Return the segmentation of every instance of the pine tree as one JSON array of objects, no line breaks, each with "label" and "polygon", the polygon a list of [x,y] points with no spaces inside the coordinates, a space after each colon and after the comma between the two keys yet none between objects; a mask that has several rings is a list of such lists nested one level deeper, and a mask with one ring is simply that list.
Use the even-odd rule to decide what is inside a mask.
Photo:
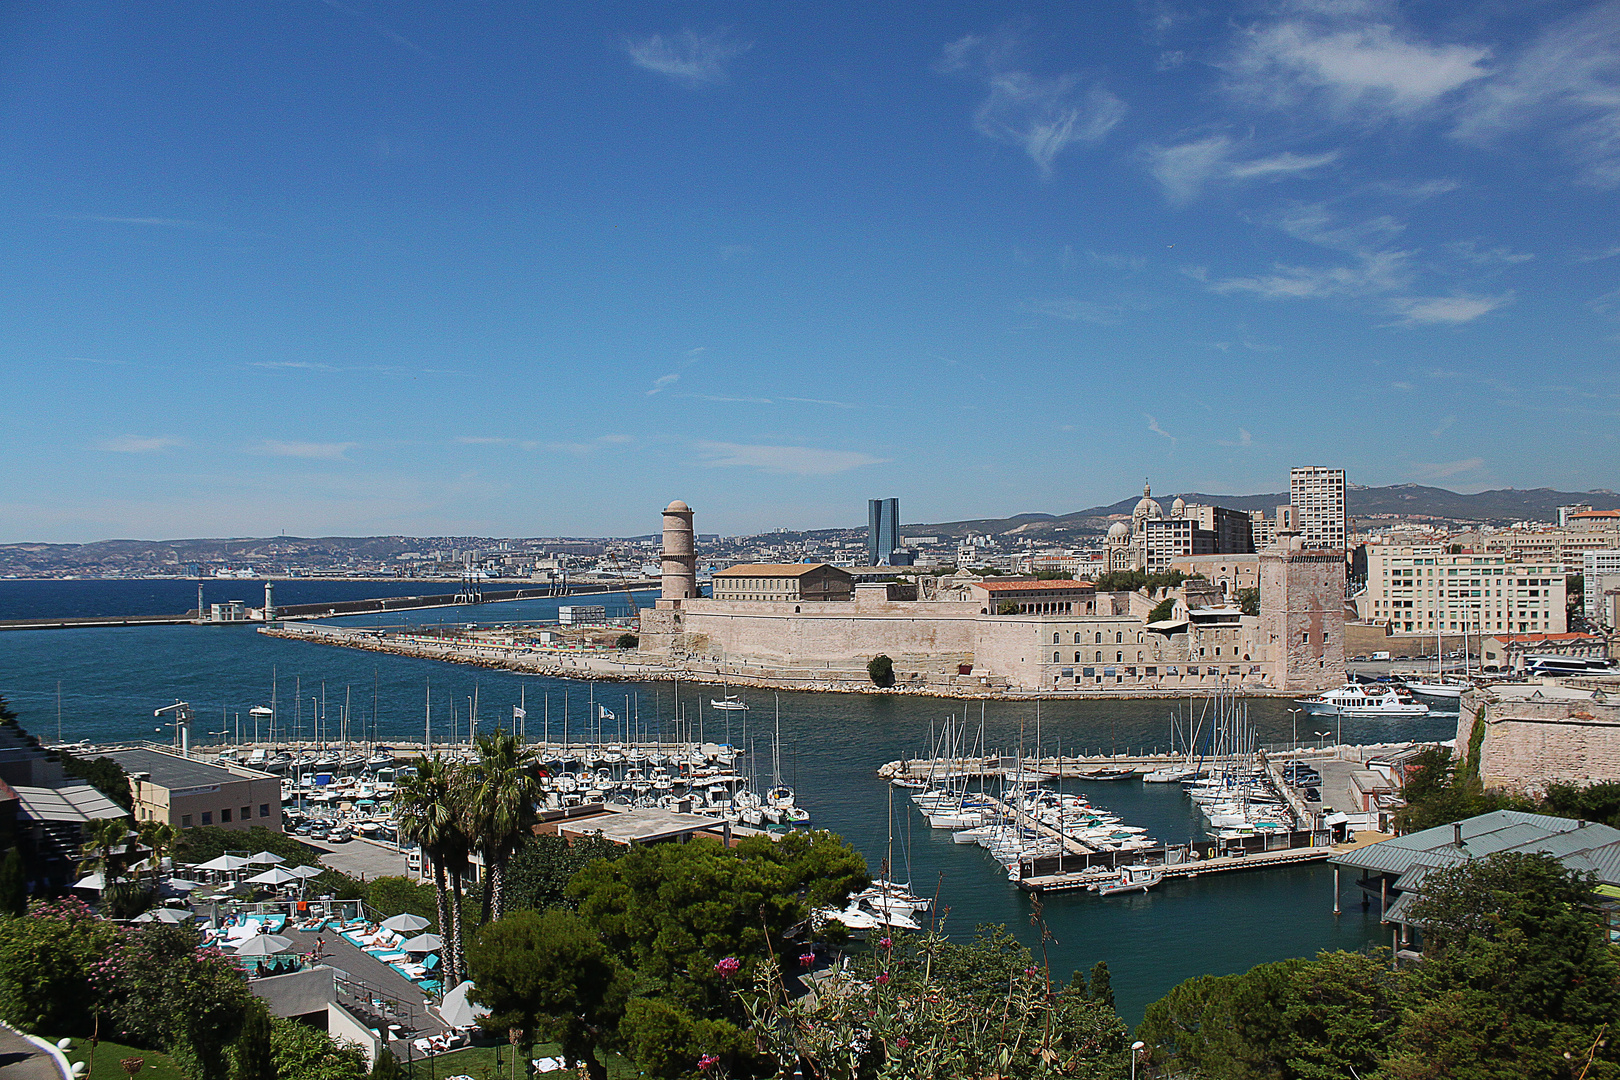
[{"label": "pine tree", "polygon": [[1106,961],[1099,960],[1093,967],[1091,973],[1089,997],[1110,1009],[1114,1008],[1114,996],[1111,986],[1110,974]]},{"label": "pine tree", "polygon": [[370,1080],[404,1080],[405,1075],[397,1060],[387,1047],[383,1046],[379,1050],[369,1073]]},{"label": "pine tree", "polygon": [[276,1080],[276,1072],[272,1053],[271,1032],[271,1019],[267,1010],[261,1003],[248,1010],[236,1045],[235,1062],[235,1080]]}]

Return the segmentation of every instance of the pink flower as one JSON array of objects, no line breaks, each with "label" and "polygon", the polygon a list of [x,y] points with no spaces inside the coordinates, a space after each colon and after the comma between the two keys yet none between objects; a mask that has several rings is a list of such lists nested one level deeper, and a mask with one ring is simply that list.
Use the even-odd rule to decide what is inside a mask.
[{"label": "pink flower", "polygon": [[1035,968],[1032,967],[1024,969],[1023,975],[1033,978],[1039,975],[1039,970]]},{"label": "pink flower", "polygon": [[806,953],[799,956],[799,963],[801,967],[811,967],[814,963],[816,958],[813,953]]},{"label": "pink flower", "polygon": [[729,978],[737,973],[740,969],[740,961],[733,957],[726,957],[717,962],[714,967],[715,972],[723,978]]},{"label": "pink flower", "polygon": [[904,1036],[900,1036],[896,1042],[897,1047],[903,1050],[910,1046],[910,1040]]},{"label": "pink flower", "polygon": [[717,1056],[709,1054],[705,1054],[700,1057],[698,1064],[699,1069],[706,1072],[718,1064],[719,1060]]},{"label": "pink flower", "polygon": [[875,983],[880,986],[887,985],[890,980],[890,977],[887,971],[878,975],[875,980]]},{"label": "pink flower", "polygon": [[888,937],[884,937],[879,940],[877,944],[879,948],[887,950],[892,948],[892,940]]}]

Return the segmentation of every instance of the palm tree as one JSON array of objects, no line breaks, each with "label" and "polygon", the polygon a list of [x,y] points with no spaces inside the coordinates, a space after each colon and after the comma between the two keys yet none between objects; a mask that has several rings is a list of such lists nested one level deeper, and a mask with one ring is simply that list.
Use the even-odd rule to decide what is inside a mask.
[{"label": "palm tree", "polygon": [[179,838],[179,830],[168,822],[153,819],[139,822],[135,828],[140,843],[150,851],[149,857],[152,864],[152,881],[155,888],[158,884],[161,871],[161,863],[164,855],[172,852]]},{"label": "palm tree", "polygon": [[504,916],[505,880],[508,864],[535,821],[535,805],[540,793],[534,766],[534,754],[511,732],[501,729],[477,739],[477,758],[468,771],[464,792],[465,831],[472,846],[482,855],[485,871],[480,925]]},{"label": "palm tree", "polygon": [[127,821],[123,817],[93,820],[84,826],[80,868],[82,874],[101,873],[104,890],[111,886],[119,877],[122,856],[115,854],[115,849],[124,846],[129,830]]},{"label": "palm tree", "polygon": [[417,844],[432,868],[439,928],[447,943],[444,952],[447,978],[459,983],[463,969],[459,949],[461,878],[465,865],[467,847],[458,810],[458,784],[455,769],[436,755],[418,765],[417,773],[399,785],[395,800],[400,838]]}]

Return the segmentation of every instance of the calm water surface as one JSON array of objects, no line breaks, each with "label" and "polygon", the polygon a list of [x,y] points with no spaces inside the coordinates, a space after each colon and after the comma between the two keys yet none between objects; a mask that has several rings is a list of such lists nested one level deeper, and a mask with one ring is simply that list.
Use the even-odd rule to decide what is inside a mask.
[{"label": "calm water surface", "polygon": [[[76,739],[166,738],[154,730],[151,710],[180,698],[193,704],[199,730],[234,730],[253,705],[269,704],[274,680],[279,716],[308,724],[313,699],[325,694],[332,717],[348,690],[356,723],[375,723],[382,738],[421,738],[426,686],[432,680],[435,737],[466,736],[466,702],[477,691],[485,731],[527,694],[529,737],[537,738],[548,714],[554,739],[566,717],[573,739],[586,733],[592,700],[590,684],[266,638],[248,627],[164,626],[0,633],[0,691],[22,715],[24,725],[44,738],[57,737],[59,681],[62,736]],[[1353,906],[1333,916],[1330,869],[1314,865],[1168,882],[1149,894],[1104,899],[1088,894],[1053,895],[1044,902],[1053,968],[1058,975],[1107,959],[1121,1013],[1134,1024],[1146,1004],[1189,975],[1242,971],[1256,963],[1385,941],[1376,916]],[[890,848],[889,788],[874,775],[884,761],[925,753],[930,726],[966,712],[976,730],[980,704],[901,696],[786,693],[780,696],[782,770],[819,826],[837,831],[864,852],[875,871]],[[896,797],[893,805],[895,877],[909,873],[918,891],[939,893],[952,933],[969,934],[977,923],[1004,923],[1034,946],[1031,902],[979,847],[955,845]],[[1046,752],[1164,747],[1169,741],[1169,701],[1042,703],[1038,729]],[[1199,837],[1197,815],[1174,785],[1094,784],[1085,794],[1163,841]],[[599,684],[594,699],[621,716],[638,711],[645,726],[672,736],[673,696],[670,684]],[[1008,751],[1035,744],[1038,711],[1033,703],[993,703],[983,709],[988,743]],[[557,599],[408,613],[415,623],[525,620],[554,617]],[[1346,742],[1452,737],[1456,718],[1442,714],[1417,724],[1345,723]],[[705,738],[743,743],[742,725],[708,709],[714,688],[682,687],[681,704],[689,720],[701,714]],[[777,699],[769,692],[744,690],[757,767],[769,772],[769,737]],[[1262,741],[1287,742],[1292,735],[1287,701],[1255,700],[1249,709]],[[83,582],[68,582],[78,604],[105,609]],[[66,614],[59,602],[41,615]]]}]

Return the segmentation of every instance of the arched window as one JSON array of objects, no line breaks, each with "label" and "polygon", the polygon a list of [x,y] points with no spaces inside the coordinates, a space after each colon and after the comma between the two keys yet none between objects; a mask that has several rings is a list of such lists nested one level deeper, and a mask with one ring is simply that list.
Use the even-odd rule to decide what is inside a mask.
[{"label": "arched window", "polygon": [[1116,644],[1120,644],[1123,643],[1123,631],[1116,631]]},{"label": "arched window", "polygon": [[1123,651],[1116,652],[1116,663],[1123,663]]},{"label": "arched window", "polygon": [[1081,652],[1077,651],[1076,650],[1074,658],[1076,663],[1081,663],[1083,658]]},{"label": "arched window", "polygon": [[1095,662],[1101,663],[1103,659],[1103,654],[1099,649],[1095,654]]},{"label": "arched window", "polygon": [[1138,632],[1138,644],[1144,643],[1144,636],[1142,632]]},{"label": "arched window", "polygon": [[1077,630],[1074,635],[1074,641],[1076,645],[1082,643],[1082,634]]},{"label": "arched window", "polygon": [[1060,653],[1055,651],[1053,654],[1053,663],[1060,663]]},{"label": "arched window", "polygon": [[1095,636],[1095,643],[1101,644],[1103,640],[1103,636],[1102,632],[1098,631]]},{"label": "arched window", "polygon": [[1053,644],[1060,644],[1060,633],[1053,633]]}]

